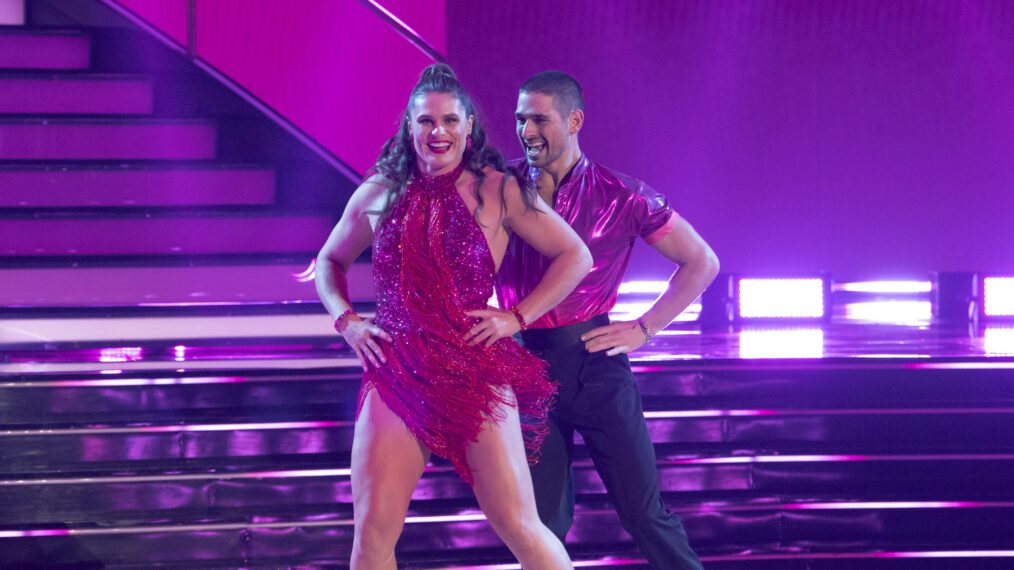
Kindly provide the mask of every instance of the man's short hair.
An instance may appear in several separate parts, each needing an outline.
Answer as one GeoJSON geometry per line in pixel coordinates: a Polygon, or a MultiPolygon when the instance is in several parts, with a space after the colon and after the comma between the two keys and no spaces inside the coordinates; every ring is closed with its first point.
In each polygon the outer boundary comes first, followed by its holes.
{"type": "Polygon", "coordinates": [[[584,103],[582,90],[577,80],[568,74],[557,70],[549,70],[535,74],[525,81],[519,91],[529,93],[536,92],[552,96],[559,112],[564,116],[577,109],[584,110],[584,103]]]}

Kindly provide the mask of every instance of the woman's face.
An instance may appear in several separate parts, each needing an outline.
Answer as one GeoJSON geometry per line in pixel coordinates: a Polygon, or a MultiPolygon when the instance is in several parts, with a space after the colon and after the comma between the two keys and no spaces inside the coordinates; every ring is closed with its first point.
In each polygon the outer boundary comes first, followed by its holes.
{"type": "Polygon", "coordinates": [[[452,93],[430,92],[415,99],[409,112],[409,131],[417,157],[417,166],[423,174],[430,176],[446,173],[454,169],[460,162],[472,127],[473,117],[465,115],[465,111],[460,101],[452,93]]]}

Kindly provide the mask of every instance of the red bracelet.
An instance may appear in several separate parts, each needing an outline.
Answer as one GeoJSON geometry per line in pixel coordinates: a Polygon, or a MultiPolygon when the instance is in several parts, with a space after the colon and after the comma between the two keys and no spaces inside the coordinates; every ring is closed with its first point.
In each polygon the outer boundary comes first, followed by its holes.
{"type": "Polygon", "coordinates": [[[339,333],[343,333],[348,323],[348,317],[353,316],[357,316],[354,310],[350,308],[346,310],[338,316],[334,322],[334,329],[339,333]]]}
{"type": "Polygon", "coordinates": [[[516,318],[520,326],[520,331],[524,332],[529,328],[518,307],[519,306],[512,306],[509,310],[516,318]]]}

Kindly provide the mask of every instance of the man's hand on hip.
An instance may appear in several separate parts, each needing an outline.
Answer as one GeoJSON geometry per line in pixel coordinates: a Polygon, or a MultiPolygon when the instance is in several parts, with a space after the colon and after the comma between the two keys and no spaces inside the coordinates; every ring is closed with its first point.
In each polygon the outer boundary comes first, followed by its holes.
{"type": "Polygon", "coordinates": [[[613,356],[618,354],[632,352],[645,344],[647,339],[639,324],[635,321],[622,321],[593,329],[581,336],[581,340],[585,342],[586,351],[595,352],[606,350],[606,356],[613,356]]]}

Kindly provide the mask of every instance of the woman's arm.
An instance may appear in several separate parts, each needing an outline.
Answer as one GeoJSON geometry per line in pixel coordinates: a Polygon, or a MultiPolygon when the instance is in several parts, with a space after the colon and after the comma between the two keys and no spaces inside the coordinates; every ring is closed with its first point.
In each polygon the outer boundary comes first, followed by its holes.
{"type": "MultiPolygon", "coordinates": [[[[544,256],[552,260],[539,284],[515,306],[526,323],[533,322],[562,301],[580,282],[592,268],[592,257],[587,247],[570,226],[541,199],[537,197],[535,209],[527,208],[522,198],[520,186],[513,177],[509,177],[504,187],[504,203],[506,208],[503,225],[516,233],[544,256]]],[[[485,340],[488,346],[500,338],[512,335],[520,330],[520,324],[513,314],[495,311],[471,311],[466,314],[484,319],[465,336],[474,344],[485,340]]]]}
{"type": "MultiPolygon", "coordinates": [[[[316,258],[315,271],[315,286],[321,301],[334,319],[353,308],[348,292],[347,273],[352,264],[372,242],[373,232],[367,211],[383,203],[387,190],[376,175],[363,183],[352,195],[339,221],[333,229],[316,258]]],[[[354,314],[346,318],[341,334],[357,354],[365,369],[370,361],[375,367],[385,361],[382,350],[372,337],[376,336],[390,341],[389,335],[383,330],[354,314]]]]}

